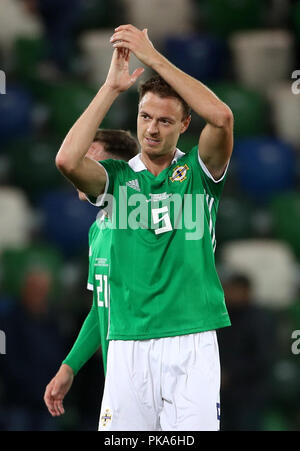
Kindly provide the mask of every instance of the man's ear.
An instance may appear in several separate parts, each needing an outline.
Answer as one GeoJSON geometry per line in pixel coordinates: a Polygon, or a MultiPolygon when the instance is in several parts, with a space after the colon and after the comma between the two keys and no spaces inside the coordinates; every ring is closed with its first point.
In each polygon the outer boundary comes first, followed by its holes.
{"type": "Polygon", "coordinates": [[[97,144],[94,142],[93,141],[90,147],[91,150],[95,150],[97,148],[97,144]]]}
{"type": "Polygon", "coordinates": [[[191,115],[187,116],[182,122],[181,129],[181,134],[185,132],[188,128],[190,124],[191,120],[191,115]]]}

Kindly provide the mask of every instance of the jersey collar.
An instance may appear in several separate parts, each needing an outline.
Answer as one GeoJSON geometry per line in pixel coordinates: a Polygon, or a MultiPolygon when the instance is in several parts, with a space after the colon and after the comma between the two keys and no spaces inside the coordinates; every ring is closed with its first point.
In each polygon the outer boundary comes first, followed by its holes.
{"type": "MultiPolygon", "coordinates": [[[[141,159],[141,155],[140,153],[128,161],[128,164],[132,170],[133,169],[135,172],[139,172],[147,169],[145,165],[141,159]]],[[[175,163],[186,154],[183,152],[176,148],[176,149],[173,160],[172,159],[171,165],[175,163]]]]}

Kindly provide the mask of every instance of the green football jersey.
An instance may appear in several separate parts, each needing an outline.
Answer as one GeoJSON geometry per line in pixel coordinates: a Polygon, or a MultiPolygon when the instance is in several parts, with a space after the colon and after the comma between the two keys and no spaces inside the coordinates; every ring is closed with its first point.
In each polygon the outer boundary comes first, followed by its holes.
{"type": "Polygon", "coordinates": [[[100,336],[101,347],[104,370],[106,374],[106,368],[108,344],[109,342],[107,338],[108,332],[108,313],[110,290],[109,284],[110,262],[111,230],[108,226],[109,220],[107,217],[103,216],[94,222],[89,231],[89,264],[88,285],[88,289],[93,290],[93,306],[97,309],[98,319],[98,325],[100,336]]]}
{"type": "Polygon", "coordinates": [[[157,176],[148,171],[138,155],[128,162],[116,160],[106,160],[100,162],[105,169],[108,177],[104,195],[100,196],[94,203],[100,205],[108,211],[112,220],[110,288],[111,299],[110,306],[109,339],[130,340],[140,340],[187,334],[210,330],[230,325],[223,292],[215,267],[214,252],[216,244],[215,235],[215,223],[219,201],[225,178],[225,174],[220,181],[215,181],[204,166],[195,147],[188,154],[184,154],[177,149],[172,163],[157,176]]]}

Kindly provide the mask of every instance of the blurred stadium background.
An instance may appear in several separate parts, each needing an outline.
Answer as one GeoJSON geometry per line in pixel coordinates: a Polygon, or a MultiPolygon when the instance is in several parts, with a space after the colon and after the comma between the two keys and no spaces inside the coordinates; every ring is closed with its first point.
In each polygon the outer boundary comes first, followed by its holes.
{"type": "MultiPolygon", "coordinates": [[[[300,428],[300,355],[292,352],[292,333],[300,328],[299,260],[300,256],[300,81],[300,1],[270,0],[0,0],[0,68],[6,75],[6,93],[0,96],[0,328],[6,335],[5,354],[0,354],[0,430],[96,430],[103,383],[100,355],[91,359],[78,375],[65,401],[66,413],[62,418],[51,418],[43,404],[44,389],[68,351],[90,306],[91,296],[86,289],[88,262],[88,230],[97,213],[95,208],[79,201],[74,189],[57,171],[54,161],[58,149],[67,132],[105,79],[112,52],[108,42],[114,28],[123,23],[131,23],[140,28],[148,28],[150,38],[158,49],[177,66],[205,83],[232,108],[235,116],[235,146],[217,222],[217,244],[216,259],[221,279],[226,284],[232,275],[240,274],[247,277],[251,285],[250,304],[242,321],[228,293],[228,307],[234,319],[231,333],[224,332],[224,345],[220,343],[221,361],[233,375],[231,383],[223,382],[229,398],[224,413],[239,407],[238,411],[249,413],[248,430],[296,430],[300,428]]],[[[133,88],[119,98],[107,116],[103,127],[136,130],[137,91],[133,88]]],[[[195,144],[203,123],[194,116],[190,129],[180,140],[180,148],[186,152],[195,144]]],[[[237,422],[238,414],[225,429],[248,429],[237,422]]],[[[133,58],[132,67],[140,64],[133,58]]]]}

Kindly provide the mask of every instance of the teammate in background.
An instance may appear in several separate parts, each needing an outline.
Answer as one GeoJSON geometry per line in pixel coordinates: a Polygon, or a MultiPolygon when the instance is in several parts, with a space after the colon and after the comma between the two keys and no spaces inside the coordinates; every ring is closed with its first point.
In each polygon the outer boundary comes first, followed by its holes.
{"type": "MultiPolygon", "coordinates": [[[[52,416],[58,416],[64,413],[63,401],[72,385],[74,377],[82,367],[101,346],[104,371],[106,374],[106,366],[108,343],[107,337],[109,290],[109,262],[111,235],[111,229],[108,224],[109,218],[104,214],[93,223],[89,231],[89,264],[88,289],[93,291],[93,302],[89,313],[84,322],[76,340],[70,352],[63,362],[60,368],[55,376],[46,387],[44,399],[48,409],[52,416]]],[[[138,145],[136,140],[129,132],[122,130],[112,130],[104,129],[97,132],[86,156],[96,161],[110,159],[123,159],[127,161],[138,153],[138,145]]],[[[87,201],[85,194],[78,190],[79,200],[87,201]]]]}
{"type": "Polygon", "coordinates": [[[141,31],[131,25],[117,27],[111,39],[114,51],[106,80],[93,100],[68,133],[56,157],[56,164],[59,170],[97,205],[103,205],[103,199],[114,199],[113,219],[117,226],[112,232],[110,285],[111,295],[107,372],[99,422],[99,430],[218,430],[220,414],[220,368],[216,329],[230,325],[223,292],[216,270],[214,258],[215,238],[214,230],[217,210],[233,145],[233,117],[230,109],[203,84],[175,67],[155,49],[148,37],[147,30],[141,31]],[[142,152],[127,163],[111,160],[98,163],[85,157],[96,130],[117,97],[132,86],[143,72],[142,67],[129,74],[128,66],[131,52],[143,63],[159,74],[141,86],[138,109],[137,134],[142,152]],[[186,131],[191,120],[190,108],[206,121],[197,145],[185,155],[176,148],[180,135],[186,131]],[[193,219],[179,225],[179,220],[193,212],[193,219]],[[177,217],[172,199],[182,202],[177,217]],[[136,199],[141,202],[137,211],[136,199]]]}

